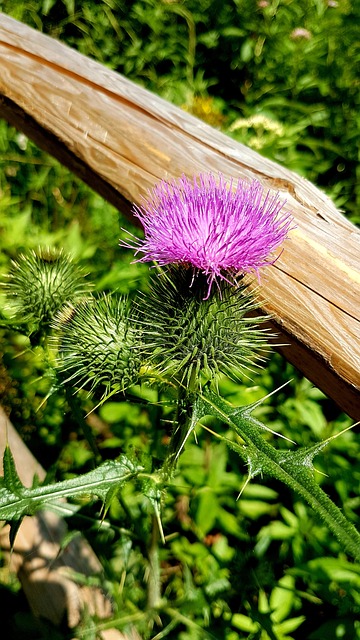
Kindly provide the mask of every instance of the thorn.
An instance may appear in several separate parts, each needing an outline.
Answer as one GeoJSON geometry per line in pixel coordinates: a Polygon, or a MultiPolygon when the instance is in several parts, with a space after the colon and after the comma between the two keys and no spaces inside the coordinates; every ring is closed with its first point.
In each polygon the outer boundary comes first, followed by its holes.
{"type": "Polygon", "coordinates": [[[161,516],[160,511],[157,504],[154,507],[155,516],[157,523],[159,531],[161,541],[165,546],[166,542],[163,529],[161,520],[161,516]]]}
{"type": "MultiPolygon", "coordinates": [[[[297,443],[284,435],[275,431],[268,427],[267,426],[251,416],[251,420],[256,423],[258,427],[271,433],[295,445],[297,445],[297,443]]],[[[243,413],[247,413],[246,411],[243,413]]]]}
{"type": "Polygon", "coordinates": [[[342,435],[346,432],[352,429],[360,424],[360,421],[357,422],[344,429],[338,433],[331,436],[325,440],[324,440],[322,444],[326,444],[342,435]]]}
{"type": "MultiPolygon", "coordinates": [[[[86,418],[96,410],[103,405],[105,401],[106,401],[121,390],[118,386],[117,388],[113,389],[110,393],[101,398],[99,402],[85,415],[85,419],[86,418]]],[[[76,391],[75,394],[73,395],[76,395],[76,391]]]]}
{"type": "Polygon", "coordinates": [[[259,405],[263,403],[263,401],[269,398],[275,394],[286,386],[291,383],[293,379],[291,379],[282,384],[281,386],[270,392],[262,398],[260,400],[256,401],[247,407],[245,408],[254,408],[259,405]]]}
{"type": "Polygon", "coordinates": [[[247,486],[251,480],[252,478],[250,474],[249,474],[246,479],[236,499],[236,501],[238,501],[242,495],[247,486]]]}
{"type": "MultiPolygon", "coordinates": [[[[179,457],[191,433],[194,432],[196,424],[194,424],[192,423],[189,428],[183,439],[183,440],[176,454],[175,460],[178,460],[179,457]]],[[[197,444],[196,434],[195,435],[195,440],[197,444]]]]}
{"type": "Polygon", "coordinates": [[[321,475],[325,477],[329,477],[329,475],[321,471],[315,467],[313,466],[314,471],[315,471],[321,475]]]}

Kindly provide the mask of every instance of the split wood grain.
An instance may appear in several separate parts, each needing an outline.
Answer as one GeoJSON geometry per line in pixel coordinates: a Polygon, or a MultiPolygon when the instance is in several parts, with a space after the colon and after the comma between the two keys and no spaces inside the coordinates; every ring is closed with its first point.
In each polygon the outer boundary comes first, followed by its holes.
{"type": "Polygon", "coordinates": [[[345,218],[319,189],[293,172],[265,158],[118,74],[62,44],[0,13],[0,115],[53,155],[118,208],[131,216],[130,203],[137,202],[159,180],[211,171],[221,172],[228,178],[259,179],[266,187],[278,190],[295,218],[297,227],[285,243],[280,259],[265,271],[261,281],[262,311],[273,315],[273,324],[289,345],[282,349],[285,356],[352,417],[360,419],[360,231],[345,218]]]}

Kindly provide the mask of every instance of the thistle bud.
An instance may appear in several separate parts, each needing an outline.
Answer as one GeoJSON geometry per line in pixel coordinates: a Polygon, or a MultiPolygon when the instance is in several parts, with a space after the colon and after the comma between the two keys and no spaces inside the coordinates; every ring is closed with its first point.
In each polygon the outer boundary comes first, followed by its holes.
{"type": "Polygon", "coordinates": [[[140,365],[138,363],[136,344],[136,334],[129,319],[129,304],[125,298],[104,297],[97,299],[92,296],[82,300],[78,305],[68,305],[56,316],[53,326],[57,335],[58,357],[58,370],[65,385],[71,385],[76,388],[84,388],[91,393],[96,392],[101,394],[103,399],[116,392],[121,392],[138,381],[140,365]]]}
{"type": "Polygon", "coordinates": [[[198,272],[195,276],[189,269],[173,265],[153,278],[149,293],[142,296],[137,305],[138,309],[137,323],[141,331],[142,343],[141,350],[143,359],[147,360],[161,375],[196,389],[199,384],[210,380],[216,383],[221,373],[238,380],[254,367],[267,347],[267,334],[264,328],[258,326],[265,318],[260,316],[255,317],[247,315],[258,306],[245,286],[241,284],[235,287],[224,280],[218,282],[218,286],[209,293],[207,275],[198,272]]]}
{"type": "Polygon", "coordinates": [[[34,328],[50,324],[55,315],[66,302],[73,301],[86,292],[89,288],[84,279],[83,273],[63,251],[51,248],[41,248],[37,251],[32,251],[26,255],[22,255],[16,260],[12,261],[6,286],[8,297],[12,302],[11,308],[14,312],[16,318],[34,328]]]}

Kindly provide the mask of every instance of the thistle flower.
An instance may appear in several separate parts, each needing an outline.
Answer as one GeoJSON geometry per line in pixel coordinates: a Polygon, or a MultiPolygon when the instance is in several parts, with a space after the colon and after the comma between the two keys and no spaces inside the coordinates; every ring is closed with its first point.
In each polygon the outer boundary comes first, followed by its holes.
{"type": "Polygon", "coordinates": [[[126,299],[121,297],[116,300],[105,296],[98,299],[93,297],[87,297],[75,305],[67,305],[56,317],[53,324],[56,334],[58,353],[57,367],[64,384],[86,389],[91,393],[95,391],[101,393],[103,399],[115,392],[121,392],[138,381],[140,366],[136,357],[135,340],[135,335],[128,317],[128,303],[126,299]]]}
{"type": "Polygon", "coordinates": [[[266,193],[259,181],[246,182],[239,180],[235,186],[232,180],[228,183],[221,174],[217,180],[210,173],[191,180],[184,176],[170,183],[160,182],[149,194],[143,205],[134,207],[134,214],[141,222],[144,228],[145,236],[144,240],[134,237],[120,244],[145,255],[138,262],[154,261],[161,265],[173,263],[186,265],[206,275],[208,284],[207,297],[210,293],[212,284],[222,279],[234,284],[238,275],[251,272],[259,273],[259,269],[275,262],[276,257],[268,257],[285,239],[292,224],[292,217],[286,213],[280,213],[283,205],[277,194],[266,193]]]}
{"type": "Polygon", "coordinates": [[[20,320],[33,326],[48,325],[59,310],[66,302],[73,301],[77,299],[90,289],[84,278],[84,274],[64,251],[53,248],[40,248],[36,251],[20,255],[17,260],[12,261],[8,276],[8,280],[5,284],[9,301],[12,301],[11,307],[20,320]]]}

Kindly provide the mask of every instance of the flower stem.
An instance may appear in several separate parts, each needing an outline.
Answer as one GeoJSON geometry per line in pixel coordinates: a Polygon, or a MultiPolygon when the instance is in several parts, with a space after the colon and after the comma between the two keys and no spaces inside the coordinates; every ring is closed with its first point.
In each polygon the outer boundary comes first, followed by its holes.
{"type": "Polygon", "coordinates": [[[159,537],[159,529],[157,520],[154,514],[152,518],[150,538],[148,548],[149,574],[148,572],[148,609],[156,609],[160,606],[161,600],[160,564],[159,563],[159,549],[158,545],[159,537]]]}
{"type": "Polygon", "coordinates": [[[175,419],[175,427],[170,441],[169,448],[161,473],[164,481],[167,482],[173,477],[179,456],[184,447],[185,443],[195,424],[193,410],[195,399],[194,393],[189,384],[189,389],[179,385],[178,394],[177,409],[175,419]]]}
{"type": "Polygon", "coordinates": [[[72,416],[78,425],[82,428],[84,436],[95,458],[95,463],[97,464],[101,463],[102,459],[95,440],[94,436],[90,427],[84,418],[84,416],[79,403],[78,398],[74,396],[73,391],[66,387],[66,398],[68,403],[71,410],[72,416]]]}

